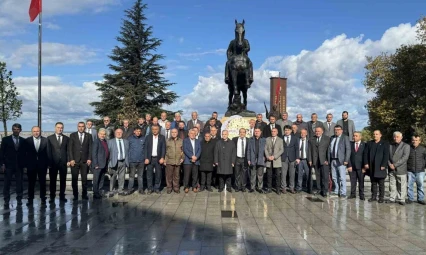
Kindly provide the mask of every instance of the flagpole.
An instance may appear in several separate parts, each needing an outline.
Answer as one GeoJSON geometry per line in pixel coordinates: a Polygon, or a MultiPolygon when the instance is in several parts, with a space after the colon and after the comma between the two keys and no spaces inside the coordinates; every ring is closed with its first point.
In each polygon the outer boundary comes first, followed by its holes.
{"type": "MultiPolygon", "coordinates": [[[[41,131],[42,123],[41,125],[42,120],[42,116],[41,97],[41,91],[42,61],[42,12],[40,11],[39,15],[39,24],[38,43],[38,126],[41,131]]],[[[42,4],[42,1],[40,1],[40,5],[42,4]]],[[[40,6],[40,10],[41,10],[42,10],[41,6],[40,6]]]]}

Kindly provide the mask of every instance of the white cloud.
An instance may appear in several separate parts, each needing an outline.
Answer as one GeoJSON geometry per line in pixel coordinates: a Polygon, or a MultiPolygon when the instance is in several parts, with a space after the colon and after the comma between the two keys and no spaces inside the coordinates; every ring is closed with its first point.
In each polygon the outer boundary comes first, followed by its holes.
{"type": "Polygon", "coordinates": [[[179,37],[178,39],[179,43],[183,43],[184,41],[184,37],[179,37]]]}
{"type": "MultiPolygon", "coordinates": [[[[367,94],[358,77],[363,74],[363,68],[366,62],[365,56],[373,56],[385,51],[392,52],[402,44],[414,43],[416,39],[415,27],[408,24],[401,24],[385,31],[380,40],[364,39],[362,35],[355,38],[349,38],[344,34],[335,37],[325,41],[316,49],[312,51],[303,50],[297,55],[268,57],[257,71],[253,72],[255,81],[249,90],[248,109],[258,112],[264,112],[263,101],[269,106],[269,77],[277,75],[277,72],[281,72],[281,76],[288,77],[287,100],[287,107],[292,120],[297,113],[303,113],[305,121],[310,120],[310,114],[315,111],[323,121],[327,112],[334,113],[336,121],[344,109],[350,112],[350,118],[355,120],[357,129],[367,125],[368,116],[364,106],[372,94],[367,94]]],[[[172,105],[169,109],[183,109],[186,113],[184,117],[193,110],[197,110],[202,116],[216,110],[222,114],[226,112],[228,90],[226,85],[223,81],[223,72],[216,72],[206,77],[200,76],[196,85],[191,93],[180,98],[178,103],[172,105]]],[[[200,56],[193,53],[186,55],[193,56],[200,56]]],[[[207,69],[212,71],[212,67],[207,69]]]]}
{"type": "MultiPolygon", "coordinates": [[[[42,59],[43,65],[66,65],[70,64],[77,65],[92,62],[96,56],[96,50],[90,49],[83,45],[70,45],[58,43],[52,43],[46,42],[42,44],[42,59]]],[[[11,68],[21,68],[25,64],[35,66],[38,64],[38,44],[28,44],[19,46],[11,51],[6,51],[11,53],[5,56],[6,52],[2,53],[0,48],[0,55],[4,55],[2,58],[6,61],[11,68]]]]}
{"type": "MultiPolygon", "coordinates": [[[[64,83],[60,77],[52,76],[42,76],[42,123],[43,129],[47,131],[52,130],[55,122],[60,121],[64,122],[66,130],[74,130],[77,122],[93,117],[93,107],[90,106],[89,103],[97,100],[100,93],[96,89],[94,82],[85,82],[78,86],[64,83]]],[[[14,81],[17,88],[23,101],[23,114],[18,121],[23,125],[24,130],[29,130],[32,126],[37,124],[37,104],[38,106],[37,88],[38,81],[37,77],[15,77],[14,81]]]]}
{"type": "MultiPolygon", "coordinates": [[[[69,1],[47,0],[43,0],[43,19],[45,20],[55,16],[60,16],[66,14],[75,14],[85,12],[97,13],[108,9],[109,7],[120,4],[121,0],[75,0],[69,1]]],[[[28,12],[30,1],[18,0],[2,0],[0,3],[0,35],[8,35],[20,33],[24,32],[24,26],[30,23],[29,20],[28,12]]]]}
{"type": "Polygon", "coordinates": [[[185,53],[179,53],[176,55],[183,57],[191,58],[196,57],[200,57],[202,56],[214,54],[215,55],[224,55],[226,53],[226,49],[217,49],[213,50],[205,51],[201,52],[185,53]]]}

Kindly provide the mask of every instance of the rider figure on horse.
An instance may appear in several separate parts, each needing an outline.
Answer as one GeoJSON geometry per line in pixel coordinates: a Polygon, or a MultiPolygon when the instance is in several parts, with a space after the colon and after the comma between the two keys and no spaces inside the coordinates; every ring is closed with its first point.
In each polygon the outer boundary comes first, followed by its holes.
{"type": "MultiPolygon", "coordinates": [[[[229,85],[230,80],[229,75],[229,64],[234,54],[236,54],[237,45],[238,41],[237,39],[233,39],[230,43],[227,50],[227,60],[225,68],[225,83],[229,85]]],[[[253,81],[253,68],[252,63],[248,56],[248,52],[250,51],[250,45],[248,40],[244,38],[243,45],[243,54],[245,54],[248,60],[249,64],[249,79],[250,85],[253,81]]],[[[243,23],[241,24],[244,24],[244,20],[243,23]]]]}

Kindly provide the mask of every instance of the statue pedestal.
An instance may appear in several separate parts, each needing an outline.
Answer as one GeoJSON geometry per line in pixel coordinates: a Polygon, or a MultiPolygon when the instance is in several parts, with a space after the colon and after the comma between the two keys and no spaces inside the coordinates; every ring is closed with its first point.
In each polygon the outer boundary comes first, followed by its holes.
{"type": "Polygon", "coordinates": [[[239,135],[239,129],[242,128],[246,129],[247,133],[247,138],[251,137],[248,133],[250,127],[249,123],[250,119],[255,119],[255,114],[254,117],[246,117],[239,115],[234,115],[230,117],[226,116],[221,119],[222,125],[221,130],[228,130],[229,135],[228,136],[230,140],[234,137],[238,137],[239,135]]]}

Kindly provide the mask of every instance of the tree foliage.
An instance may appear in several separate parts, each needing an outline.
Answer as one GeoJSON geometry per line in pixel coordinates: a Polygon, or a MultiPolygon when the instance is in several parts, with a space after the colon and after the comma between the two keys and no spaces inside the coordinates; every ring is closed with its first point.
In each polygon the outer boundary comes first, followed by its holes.
{"type": "Polygon", "coordinates": [[[176,101],[178,96],[174,92],[167,90],[173,84],[164,78],[164,74],[165,66],[158,63],[165,57],[156,52],[162,41],[153,36],[153,28],[144,23],[147,21],[144,12],[148,6],[140,0],[136,0],[132,8],[125,11],[125,18],[121,27],[120,35],[116,38],[120,45],[115,47],[109,57],[114,63],[108,66],[114,73],[104,75],[104,81],[95,83],[101,93],[100,97],[100,101],[91,103],[95,108],[94,113],[99,116],[109,116],[113,122],[128,119],[135,121],[140,116],[146,113],[156,114],[161,113],[163,105],[169,105],[176,101]]]}
{"type": "Polygon", "coordinates": [[[12,71],[7,71],[6,63],[0,61],[0,118],[3,123],[4,131],[4,135],[7,136],[7,121],[12,120],[16,120],[22,113],[21,109],[22,107],[22,100],[18,99],[19,94],[16,87],[13,82],[12,77],[12,71]]]}
{"type": "MultiPolygon", "coordinates": [[[[370,130],[378,129],[382,131],[383,135],[389,139],[391,138],[394,131],[401,131],[407,140],[412,135],[426,129],[426,45],[421,43],[411,45],[403,45],[398,48],[394,54],[384,53],[375,57],[367,57],[366,72],[364,83],[367,91],[376,93],[374,97],[368,101],[366,106],[369,114],[370,130]]],[[[423,25],[418,25],[418,38],[420,42],[425,38],[426,24],[424,19],[422,19],[423,25]]]]}

